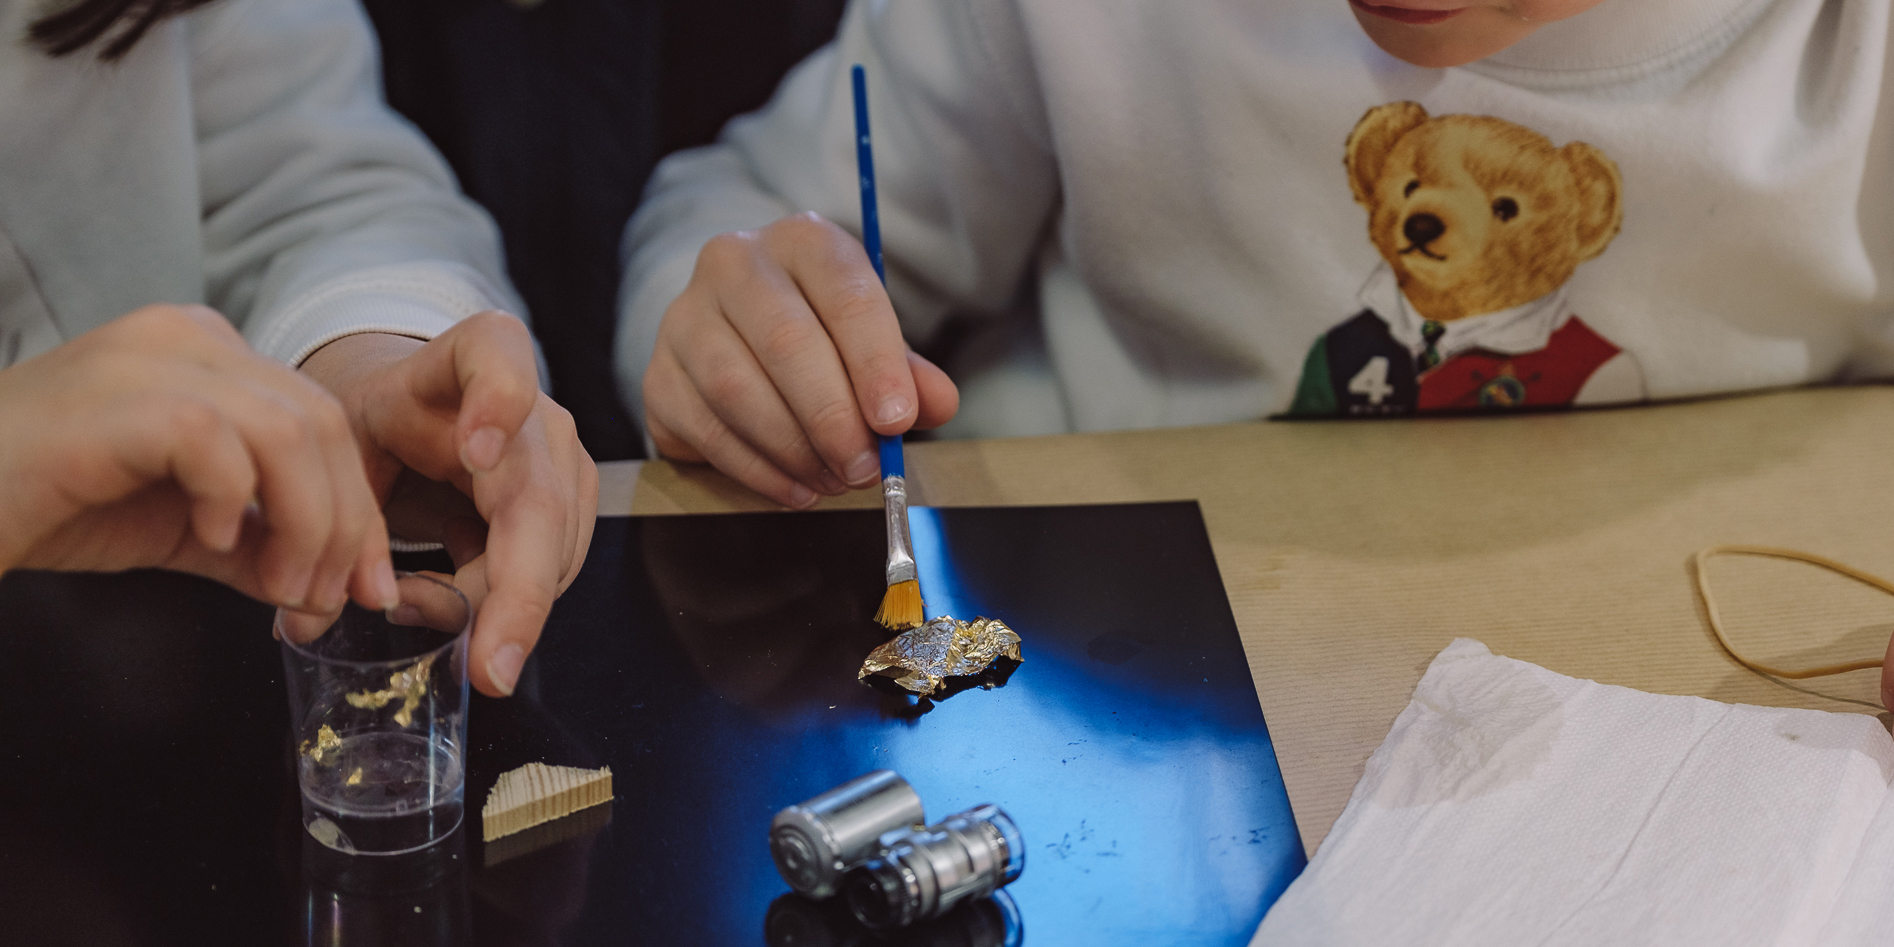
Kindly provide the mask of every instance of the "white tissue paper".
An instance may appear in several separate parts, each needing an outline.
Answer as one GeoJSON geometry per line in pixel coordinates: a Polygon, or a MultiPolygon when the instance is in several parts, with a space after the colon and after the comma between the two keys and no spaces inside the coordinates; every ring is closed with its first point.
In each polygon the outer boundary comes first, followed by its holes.
{"type": "Polygon", "coordinates": [[[1691,697],[1657,695],[1565,677],[1534,665],[1493,655],[1479,642],[1459,639],[1438,655],[1367,767],[1349,802],[1308,867],[1269,912],[1253,943],[1267,945],[1715,945],[1894,944],[1894,740],[1871,716],[1727,704],[1691,697]]]}

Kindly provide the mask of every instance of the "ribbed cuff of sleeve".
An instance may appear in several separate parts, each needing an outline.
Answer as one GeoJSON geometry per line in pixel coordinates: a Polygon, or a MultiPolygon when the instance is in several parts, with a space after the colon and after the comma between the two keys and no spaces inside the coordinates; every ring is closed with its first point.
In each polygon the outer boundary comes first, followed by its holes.
{"type": "Polygon", "coordinates": [[[249,341],[258,352],[294,366],[331,341],[353,334],[380,332],[430,340],[463,318],[479,312],[505,307],[504,298],[480,273],[461,264],[443,262],[402,264],[361,270],[319,284],[298,295],[258,323],[249,341]]]}

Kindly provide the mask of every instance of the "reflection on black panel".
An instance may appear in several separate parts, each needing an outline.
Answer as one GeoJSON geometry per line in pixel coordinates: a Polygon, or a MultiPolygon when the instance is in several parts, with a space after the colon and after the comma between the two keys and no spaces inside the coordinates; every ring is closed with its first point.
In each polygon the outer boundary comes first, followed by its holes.
{"type": "Polygon", "coordinates": [[[876,931],[863,926],[837,898],[818,902],[790,892],[771,902],[765,918],[763,939],[767,947],[1018,947],[1023,943],[1024,925],[1017,906],[1003,890],[989,897],[962,904],[945,915],[912,927],[890,931],[876,931]]]}
{"type": "Polygon", "coordinates": [[[208,582],[155,573],[103,576],[7,575],[0,590],[0,811],[33,815],[0,821],[0,903],[9,944],[331,943],[337,931],[351,944],[850,944],[1007,945],[1030,919],[1033,944],[1246,944],[1266,909],[1304,861],[1246,661],[1194,503],[1114,506],[918,511],[914,527],[929,615],[1001,617],[1022,636],[1023,659],[994,690],[975,686],[926,703],[856,681],[861,659],[887,635],[870,620],[882,593],[883,525],[878,511],[601,520],[584,572],[559,604],[512,700],[475,699],[470,709],[468,807],[476,811],[499,773],[528,762],[613,769],[617,797],[606,813],[502,846],[481,843],[473,810],[437,870],[366,889],[309,851],[298,825],[280,666],[266,610],[208,582]],[[869,936],[826,903],[787,901],[766,842],[773,813],[856,776],[887,767],[912,782],[934,819],[987,802],[1005,808],[1025,836],[1028,868],[1000,899],[981,900],[907,932],[869,936]]]}

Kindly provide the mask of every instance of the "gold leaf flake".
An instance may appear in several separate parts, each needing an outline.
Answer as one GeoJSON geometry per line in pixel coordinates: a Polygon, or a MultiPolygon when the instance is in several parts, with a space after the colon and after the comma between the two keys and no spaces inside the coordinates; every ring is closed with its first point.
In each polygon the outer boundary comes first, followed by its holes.
{"type": "Polygon", "coordinates": [[[340,748],[342,741],[327,724],[320,727],[315,741],[304,741],[298,751],[319,764],[324,763],[326,757],[340,748]]]}
{"type": "Polygon", "coordinates": [[[404,727],[412,725],[414,712],[425,694],[433,657],[429,656],[391,675],[386,689],[378,691],[365,691],[346,694],[345,698],[349,705],[361,709],[381,709],[399,697],[403,705],[392,717],[397,725],[404,727]]]}
{"type": "Polygon", "coordinates": [[[1021,638],[1000,620],[978,617],[970,623],[943,616],[906,631],[876,648],[865,661],[858,675],[858,680],[876,672],[893,677],[896,683],[908,690],[924,696],[933,694],[946,677],[980,674],[1002,655],[1017,661],[1023,661],[1020,650],[1021,638]]]}

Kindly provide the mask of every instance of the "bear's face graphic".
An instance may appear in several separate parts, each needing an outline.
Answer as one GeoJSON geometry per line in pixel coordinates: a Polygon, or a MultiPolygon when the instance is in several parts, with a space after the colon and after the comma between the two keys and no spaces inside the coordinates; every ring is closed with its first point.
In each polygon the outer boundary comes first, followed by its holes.
{"type": "Polygon", "coordinates": [[[1369,110],[1348,139],[1345,159],[1355,199],[1369,211],[1369,236],[1394,273],[1404,295],[1420,315],[1442,323],[1521,305],[1557,290],[1583,262],[1599,255],[1616,235],[1623,220],[1618,167],[1596,148],[1578,141],[1557,149],[1546,137],[1517,124],[1486,116],[1450,115],[1432,119],[1416,102],[1397,102],[1369,110]]]}

